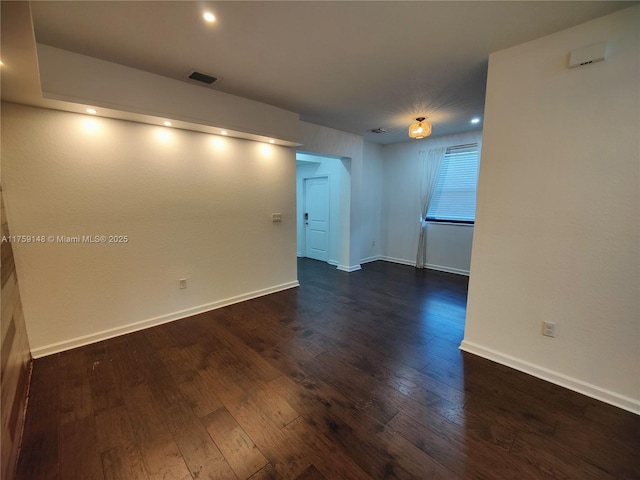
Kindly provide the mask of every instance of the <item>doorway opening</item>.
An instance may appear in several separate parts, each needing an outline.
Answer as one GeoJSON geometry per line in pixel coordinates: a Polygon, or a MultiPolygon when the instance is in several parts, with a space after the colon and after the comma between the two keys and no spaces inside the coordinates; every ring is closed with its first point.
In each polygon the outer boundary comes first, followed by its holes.
{"type": "Polygon", "coordinates": [[[298,152],[296,156],[297,244],[297,257],[304,257],[326,262],[339,268],[344,263],[348,264],[350,205],[350,159],[298,152]]]}

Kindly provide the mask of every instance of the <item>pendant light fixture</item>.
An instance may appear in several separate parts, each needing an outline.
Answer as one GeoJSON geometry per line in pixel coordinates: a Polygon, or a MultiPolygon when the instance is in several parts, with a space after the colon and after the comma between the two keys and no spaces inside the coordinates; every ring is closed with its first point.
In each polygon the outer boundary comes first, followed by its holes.
{"type": "Polygon", "coordinates": [[[421,139],[426,137],[430,135],[432,131],[432,127],[430,123],[425,122],[425,117],[416,117],[416,123],[411,124],[408,131],[408,135],[412,138],[417,139],[421,139]]]}

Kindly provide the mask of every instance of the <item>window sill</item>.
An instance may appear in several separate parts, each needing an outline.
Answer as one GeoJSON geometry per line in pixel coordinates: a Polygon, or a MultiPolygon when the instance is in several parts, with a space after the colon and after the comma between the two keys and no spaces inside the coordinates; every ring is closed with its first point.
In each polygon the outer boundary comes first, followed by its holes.
{"type": "Polygon", "coordinates": [[[446,221],[430,220],[426,220],[426,223],[430,224],[441,225],[457,226],[464,227],[474,227],[475,223],[468,223],[454,222],[446,221]]]}

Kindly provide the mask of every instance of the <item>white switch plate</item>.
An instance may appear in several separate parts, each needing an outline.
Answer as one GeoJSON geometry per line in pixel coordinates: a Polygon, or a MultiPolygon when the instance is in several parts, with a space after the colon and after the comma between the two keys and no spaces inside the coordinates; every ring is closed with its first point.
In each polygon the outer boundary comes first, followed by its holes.
{"type": "Polygon", "coordinates": [[[546,336],[551,337],[555,337],[556,335],[555,331],[556,325],[555,323],[548,321],[544,321],[543,324],[543,335],[546,336]]]}
{"type": "Polygon", "coordinates": [[[186,289],[187,287],[187,279],[183,278],[184,279],[180,279],[179,282],[180,289],[186,289]]]}

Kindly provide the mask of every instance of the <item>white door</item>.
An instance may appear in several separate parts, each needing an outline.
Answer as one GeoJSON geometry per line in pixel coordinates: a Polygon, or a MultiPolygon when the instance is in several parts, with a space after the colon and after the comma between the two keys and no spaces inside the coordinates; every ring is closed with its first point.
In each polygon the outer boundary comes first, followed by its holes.
{"type": "Polygon", "coordinates": [[[318,178],[310,178],[304,180],[304,207],[303,218],[305,233],[305,257],[327,262],[328,258],[329,232],[329,190],[328,177],[320,177],[318,178]]]}

